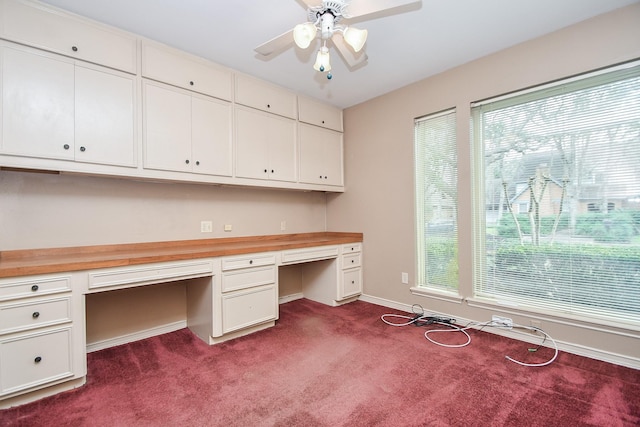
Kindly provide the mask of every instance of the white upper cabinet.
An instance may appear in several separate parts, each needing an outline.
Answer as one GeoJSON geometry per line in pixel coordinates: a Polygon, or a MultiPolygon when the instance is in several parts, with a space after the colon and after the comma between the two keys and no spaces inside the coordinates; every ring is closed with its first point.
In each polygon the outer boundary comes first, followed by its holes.
{"type": "Polygon", "coordinates": [[[302,122],[330,129],[341,132],[343,131],[343,119],[342,110],[333,106],[319,102],[310,98],[302,97],[298,97],[298,104],[299,120],[302,122]]]}
{"type": "Polygon", "coordinates": [[[2,38],[90,62],[131,73],[136,73],[136,38],[127,33],[74,16],[39,4],[17,0],[0,0],[0,33],[2,38]]]}
{"type": "Polygon", "coordinates": [[[236,136],[235,140],[236,154],[236,177],[266,180],[296,182],[296,122],[290,119],[266,113],[248,108],[236,107],[235,112],[235,124],[236,136]]]}
{"type": "Polygon", "coordinates": [[[76,65],[74,60],[33,49],[0,42],[0,52],[2,68],[2,99],[3,121],[0,151],[5,154],[122,166],[136,166],[135,139],[135,84],[133,76],[101,67],[76,65]]]}
{"type": "Polygon", "coordinates": [[[151,169],[225,176],[232,176],[232,167],[231,124],[232,116],[230,103],[212,98],[196,95],[183,90],[149,82],[143,84],[144,94],[144,120],[143,124],[144,144],[144,168],[151,169]]]}
{"type": "Polygon", "coordinates": [[[207,61],[167,47],[145,41],[142,44],[142,76],[151,79],[228,101],[232,100],[232,74],[230,70],[207,61]]]}
{"type": "Polygon", "coordinates": [[[293,119],[297,119],[297,98],[295,94],[282,88],[252,77],[236,73],[235,98],[236,103],[265,111],[270,113],[275,114],[293,119]]]}
{"type": "Polygon", "coordinates": [[[343,186],[343,137],[342,133],[301,123],[299,125],[299,165],[300,175],[299,179],[301,183],[338,186],[343,186]]]}

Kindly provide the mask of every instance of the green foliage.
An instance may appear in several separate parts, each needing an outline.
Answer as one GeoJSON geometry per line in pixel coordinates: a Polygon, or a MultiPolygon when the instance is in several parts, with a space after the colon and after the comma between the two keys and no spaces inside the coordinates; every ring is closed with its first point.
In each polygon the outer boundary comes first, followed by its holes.
{"type": "Polygon", "coordinates": [[[428,240],[426,247],[426,260],[427,282],[431,285],[440,286],[451,289],[457,289],[458,285],[458,250],[455,238],[432,238],[428,240]]]}
{"type": "Polygon", "coordinates": [[[547,301],[556,301],[566,304],[579,304],[585,306],[608,308],[624,311],[640,305],[640,246],[567,245],[561,244],[533,246],[504,242],[496,250],[493,264],[489,273],[493,280],[492,285],[495,291],[509,294],[513,296],[522,295],[538,297],[547,301]]]}
{"type": "MultiPolygon", "coordinates": [[[[518,238],[518,234],[516,225],[512,215],[508,213],[503,215],[497,228],[498,235],[502,237],[509,237],[518,238]]],[[[553,226],[556,219],[556,215],[550,215],[541,217],[541,235],[550,235],[553,229],[553,226]]],[[[527,214],[519,214],[517,216],[522,232],[527,235],[531,235],[531,223],[527,214]]],[[[562,214],[559,221],[557,231],[567,229],[569,224],[569,218],[568,214],[562,214]]]]}
{"type": "Polygon", "coordinates": [[[617,211],[610,213],[591,213],[579,215],[576,220],[576,234],[594,238],[595,241],[602,242],[628,243],[636,232],[635,221],[636,214],[628,211],[617,211]]]}

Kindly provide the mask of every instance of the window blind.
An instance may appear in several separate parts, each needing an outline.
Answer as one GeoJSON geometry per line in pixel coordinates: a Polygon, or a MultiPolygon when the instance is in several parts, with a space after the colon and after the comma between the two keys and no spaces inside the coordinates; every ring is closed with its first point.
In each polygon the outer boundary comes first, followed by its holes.
{"type": "Polygon", "coordinates": [[[457,235],[457,167],[456,144],[456,118],[455,109],[445,111],[416,119],[415,124],[415,174],[416,234],[418,285],[457,292],[458,286],[457,235]]]}
{"type": "Polygon", "coordinates": [[[599,318],[640,325],[640,64],[634,63],[611,70],[555,83],[542,88],[475,104],[472,109],[476,172],[475,233],[476,269],[474,288],[477,296],[529,307],[560,315],[565,314],[599,318]]]}

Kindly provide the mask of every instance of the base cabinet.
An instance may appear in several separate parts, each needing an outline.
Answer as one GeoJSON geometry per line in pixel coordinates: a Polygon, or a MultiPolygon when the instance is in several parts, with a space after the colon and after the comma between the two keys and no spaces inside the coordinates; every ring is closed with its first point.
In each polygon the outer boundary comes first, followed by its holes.
{"type": "Polygon", "coordinates": [[[5,407],[5,402],[19,397],[23,394],[36,391],[74,379],[83,379],[86,374],[84,305],[81,292],[73,291],[79,282],[79,275],[62,274],[55,275],[0,279],[0,407],[5,407]]]}

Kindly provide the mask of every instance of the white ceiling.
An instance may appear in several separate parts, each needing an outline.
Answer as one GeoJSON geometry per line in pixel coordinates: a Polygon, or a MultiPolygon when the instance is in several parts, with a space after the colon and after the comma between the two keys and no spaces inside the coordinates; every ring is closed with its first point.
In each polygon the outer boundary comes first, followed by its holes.
{"type": "Polygon", "coordinates": [[[369,36],[365,48],[369,58],[367,65],[352,71],[347,68],[335,50],[331,48],[332,80],[327,80],[325,74],[314,71],[312,67],[315,57],[314,49],[302,50],[294,46],[269,60],[261,59],[254,51],[255,47],[307,20],[306,6],[298,0],[43,0],[50,4],[167,44],[245,73],[250,74],[343,108],[351,106],[491,53],[603,13],[640,1],[636,0],[424,0],[416,7],[388,16],[375,15],[372,19],[363,20],[353,26],[368,30],[369,36]]]}

